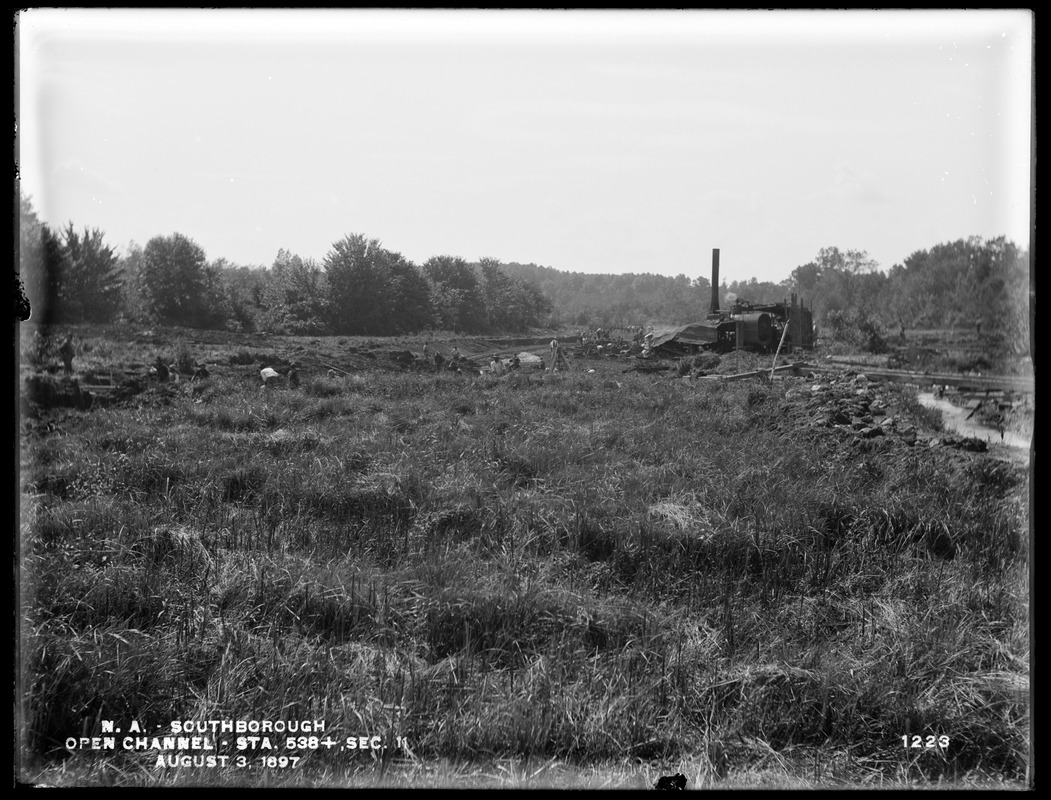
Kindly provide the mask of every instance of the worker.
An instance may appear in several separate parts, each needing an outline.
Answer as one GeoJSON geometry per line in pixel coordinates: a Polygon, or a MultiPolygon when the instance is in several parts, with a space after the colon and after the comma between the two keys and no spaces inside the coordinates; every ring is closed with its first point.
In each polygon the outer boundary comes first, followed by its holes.
{"type": "Polygon", "coordinates": [[[423,351],[423,360],[426,364],[430,362],[429,347],[429,343],[424,342],[423,351]]]}
{"type": "Polygon", "coordinates": [[[169,367],[160,356],[158,356],[154,366],[159,383],[164,383],[168,382],[169,376],[169,367]]]}
{"type": "Polygon", "coordinates": [[[505,373],[505,366],[503,362],[496,353],[494,354],[490,363],[490,369],[492,374],[501,375],[505,373]]]}
{"type": "Polygon", "coordinates": [[[70,376],[73,372],[73,361],[75,350],[71,335],[67,335],[58,350],[63,362],[65,373],[70,376]]]}
{"type": "Polygon", "coordinates": [[[650,357],[652,351],[653,333],[649,332],[645,334],[642,355],[645,358],[650,357]]]}
{"type": "Polygon", "coordinates": [[[260,370],[260,374],[263,386],[266,387],[271,385],[280,374],[272,368],[266,367],[260,370]]]}

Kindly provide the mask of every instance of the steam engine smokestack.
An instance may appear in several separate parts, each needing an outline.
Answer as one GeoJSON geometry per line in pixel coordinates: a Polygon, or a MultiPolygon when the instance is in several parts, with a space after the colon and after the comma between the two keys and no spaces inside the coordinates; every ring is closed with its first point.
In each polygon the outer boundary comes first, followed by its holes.
{"type": "Polygon", "coordinates": [[[719,249],[713,249],[712,254],[711,306],[710,313],[715,314],[719,313],[719,249]]]}

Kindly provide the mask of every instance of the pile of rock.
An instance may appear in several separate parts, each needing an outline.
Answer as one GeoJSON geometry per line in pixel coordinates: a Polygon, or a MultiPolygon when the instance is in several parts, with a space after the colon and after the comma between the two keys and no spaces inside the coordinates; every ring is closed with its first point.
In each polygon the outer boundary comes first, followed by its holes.
{"type": "Polygon", "coordinates": [[[851,431],[861,438],[870,439],[893,434],[909,445],[915,444],[919,438],[915,427],[889,412],[894,399],[877,384],[870,382],[866,375],[847,372],[841,375],[827,377],[812,384],[809,389],[810,397],[807,404],[810,427],[832,427],[851,431]]]}

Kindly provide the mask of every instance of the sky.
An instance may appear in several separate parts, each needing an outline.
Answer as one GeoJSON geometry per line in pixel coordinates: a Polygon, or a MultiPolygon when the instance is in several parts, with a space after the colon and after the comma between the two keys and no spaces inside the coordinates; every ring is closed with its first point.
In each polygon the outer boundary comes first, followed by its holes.
{"type": "Polygon", "coordinates": [[[419,265],[439,255],[538,264],[570,272],[709,276],[713,250],[719,249],[721,280],[780,281],[828,247],[864,251],[884,270],[942,242],[1004,236],[1024,250],[1030,248],[1031,214],[1033,16],[1031,10],[865,11],[518,11],[154,9],[31,9],[16,16],[17,156],[22,191],[50,226],[100,229],[117,252],[178,232],[199,244],[210,261],[269,267],[281,249],[322,264],[335,241],[359,233],[419,265]]]}

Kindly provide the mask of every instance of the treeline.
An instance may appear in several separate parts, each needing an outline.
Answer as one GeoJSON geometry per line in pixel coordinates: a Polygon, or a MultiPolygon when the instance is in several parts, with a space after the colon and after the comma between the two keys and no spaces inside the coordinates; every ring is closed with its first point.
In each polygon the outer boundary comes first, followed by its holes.
{"type": "Polygon", "coordinates": [[[28,198],[20,197],[19,271],[36,319],[41,324],[130,321],[200,328],[266,332],[295,335],[397,335],[433,329],[472,333],[522,331],[546,323],[551,307],[549,300],[533,282],[506,274],[499,260],[487,258],[473,264],[454,256],[435,256],[419,267],[365,235],[352,234],[333,244],[321,264],[281,249],[270,268],[239,266],[221,258],[210,262],[202,248],[183,234],[153,237],[144,247],[133,244],[120,256],[97,229],[78,231],[71,223],[57,232],[39,220],[28,198]]]}
{"type": "MultiPolygon", "coordinates": [[[[989,240],[974,237],[915,252],[886,272],[863,251],[822,248],[814,260],[795,268],[785,280],[777,283],[752,279],[722,282],[719,288],[720,308],[728,309],[736,298],[756,304],[787,301],[793,292],[813,310],[815,320],[826,337],[877,348],[883,337],[900,333],[901,328],[980,328],[989,341],[998,340],[1016,351],[1028,349],[1029,254],[1001,237],[989,240]]],[[[549,323],[556,326],[678,325],[705,318],[711,306],[711,285],[708,277],[590,274],[572,273],[541,266],[511,262],[503,267],[508,274],[530,281],[552,300],[549,323]]]]}
{"type": "Polygon", "coordinates": [[[1029,310],[1030,271],[1029,254],[1002,237],[987,240],[973,237],[917,251],[884,273],[863,251],[841,251],[837,248],[821,249],[816,260],[795,269],[786,283],[803,297],[812,298],[815,316],[831,339],[852,340],[874,351],[883,350],[883,339],[912,328],[937,329],[965,329],[981,333],[987,345],[1022,353],[1030,351],[1029,310]]]}
{"type": "Polygon", "coordinates": [[[705,316],[710,305],[711,285],[707,277],[690,278],[683,274],[673,277],[651,274],[588,274],[569,272],[541,266],[511,262],[503,266],[508,274],[535,284],[544,295],[551,299],[552,306],[549,322],[552,327],[597,326],[612,328],[637,325],[683,324],[705,316]]]}
{"type": "MultiPolygon", "coordinates": [[[[19,268],[37,320],[45,323],[133,320],[185,326],[302,335],[388,335],[412,333],[430,329],[472,333],[525,331],[530,328],[653,326],[685,324],[705,317],[711,305],[711,285],[707,275],[587,274],[487,258],[474,263],[452,256],[435,256],[418,266],[361,234],[352,234],[335,243],[320,264],[281,249],[270,268],[233,265],[224,259],[209,262],[200,246],[181,234],[159,236],[118,256],[98,230],[77,231],[72,224],[56,232],[38,220],[29,200],[21,196],[19,268]]],[[[822,336],[878,350],[885,338],[909,328],[980,328],[987,340],[1023,353],[1029,346],[1029,254],[1001,237],[989,240],[973,237],[920,250],[885,272],[863,251],[827,247],[779,283],[749,279],[721,283],[720,307],[727,310],[736,298],[759,304],[786,300],[793,292],[812,308],[822,336]]]]}

